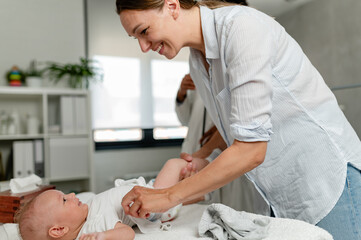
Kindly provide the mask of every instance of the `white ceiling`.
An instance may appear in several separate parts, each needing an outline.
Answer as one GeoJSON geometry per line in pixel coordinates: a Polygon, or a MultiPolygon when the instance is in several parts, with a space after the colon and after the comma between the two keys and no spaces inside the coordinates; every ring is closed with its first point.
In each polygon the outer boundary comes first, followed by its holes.
{"type": "Polygon", "coordinates": [[[267,13],[267,14],[275,17],[279,16],[283,13],[296,8],[302,5],[311,1],[313,0],[248,0],[249,5],[263,12],[267,13]]]}

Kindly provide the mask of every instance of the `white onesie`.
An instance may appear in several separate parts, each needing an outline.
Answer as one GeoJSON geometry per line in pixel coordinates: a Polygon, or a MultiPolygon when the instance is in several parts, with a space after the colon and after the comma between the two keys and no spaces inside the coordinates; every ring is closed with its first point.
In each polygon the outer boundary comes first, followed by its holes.
{"type": "Polygon", "coordinates": [[[125,214],[123,209],[121,205],[122,199],[133,187],[129,185],[125,186],[116,187],[96,195],[88,202],[89,210],[86,222],[83,226],[78,235],[78,238],[83,234],[98,232],[102,232],[107,230],[114,229],[116,223],[120,222],[127,225],[132,226],[136,224],[125,214]]]}
{"type": "Polygon", "coordinates": [[[123,197],[135,186],[152,187],[147,185],[143,177],[139,178],[125,181],[121,179],[117,179],[115,182],[115,187],[111,189],[96,195],[88,202],[89,210],[86,222],[84,224],[77,237],[78,240],[82,234],[87,234],[97,232],[102,232],[113,229],[118,221],[131,227],[137,224],[142,233],[160,231],[163,229],[160,220],[152,222],[145,219],[134,218],[125,214],[121,204],[123,197]]]}

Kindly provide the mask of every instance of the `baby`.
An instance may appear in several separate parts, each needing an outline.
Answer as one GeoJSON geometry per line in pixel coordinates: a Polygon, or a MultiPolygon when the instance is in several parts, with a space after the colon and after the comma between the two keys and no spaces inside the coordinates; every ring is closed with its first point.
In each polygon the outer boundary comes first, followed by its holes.
{"type": "MultiPolygon", "coordinates": [[[[154,221],[159,218],[163,220],[171,220],[174,216],[174,209],[169,211],[165,214],[150,214],[149,220],[141,219],[136,219],[125,214],[121,205],[122,199],[135,185],[139,185],[139,180],[133,184],[123,184],[101,193],[92,198],[90,202],[86,204],[81,202],[76,197],[74,193],[66,194],[56,190],[49,190],[41,194],[35,198],[20,210],[16,217],[23,240],[30,240],[35,239],[40,240],[57,239],[66,240],[81,239],[79,240],[92,239],[100,240],[111,239],[134,239],[135,233],[131,227],[142,222],[140,221],[154,221]]],[[[155,180],[153,188],[164,188],[169,187],[175,184],[179,181],[179,174],[182,169],[187,168],[190,172],[195,173],[207,165],[208,161],[204,159],[194,158],[191,164],[182,159],[171,159],[165,164],[155,180]]],[[[145,181],[141,185],[146,186],[145,181]]],[[[178,205],[175,209],[179,209],[178,205]]]]}

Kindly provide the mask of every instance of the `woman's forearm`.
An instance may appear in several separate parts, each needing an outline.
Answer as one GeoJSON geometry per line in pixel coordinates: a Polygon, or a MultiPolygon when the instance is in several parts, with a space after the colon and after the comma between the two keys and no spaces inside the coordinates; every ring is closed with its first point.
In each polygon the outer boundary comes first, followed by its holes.
{"type": "Polygon", "coordinates": [[[221,187],[247,172],[253,169],[262,163],[264,159],[267,147],[267,142],[260,142],[250,143],[235,141],[231,146],[224,151],[212,162],[198,173],[193,176],[183,180],[169,189],[169,196],[172,201],[179,203],[191,200],[221,187]]]}
{"type": "Polygon", "coordinates": [[[190,201],[222,186],[256,167],[263,162],[265,155],[267,146],[267,142],[262,142],[248,143],[236,141],[213,161],[199,172],[192,176],[183,180],[170,188],[160,189],[152,189],[140,186],[136,186],[123,197],[122,204],[125,213],[135,217],[146,218],[149,213],[154,212],[163,212],[178,204],[190,201]]]}

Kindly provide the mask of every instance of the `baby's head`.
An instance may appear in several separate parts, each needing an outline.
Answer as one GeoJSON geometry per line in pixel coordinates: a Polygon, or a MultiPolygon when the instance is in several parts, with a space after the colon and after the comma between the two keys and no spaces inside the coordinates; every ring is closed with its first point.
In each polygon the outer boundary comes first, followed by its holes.
{"type": "Polygon", "coordinates": [[[47,239],[75,239],[82,226],[86,220],[88,212],[88,205],[80,202],[78,198],[76,198],[74,193],[66,194],[56,190],[49,190],[42,193],[30,202],[22,209],[17,217],[17,221],[19,225],[20,232],[23,240],[40,239],[38,240],[47,239]]]}

